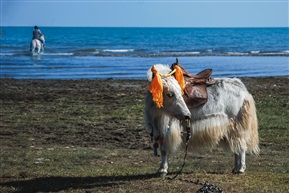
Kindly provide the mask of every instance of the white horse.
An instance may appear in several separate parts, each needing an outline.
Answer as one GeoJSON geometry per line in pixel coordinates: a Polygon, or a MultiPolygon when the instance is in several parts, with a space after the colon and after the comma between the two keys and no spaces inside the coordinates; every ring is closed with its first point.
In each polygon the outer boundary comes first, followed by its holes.
{"type": "MultiPolygon", "coordinates": [[[[44,51],[44,47],[41,41],[37,39],[33,39],[31,42],[30,47],[30,51],[32,55],[39,54],[44,51]]],[[[42,39],[44,43],[45,40],[44,37],[45,36],[41,36],[42,39]]]]}
{"type": "MultiPolygon", "coordinates": [[[[158,142],[160,147],[162,160],[158,172],[162,175],[166,175],[168,171],[168,156],[177,150],[186,136],[186,134],[182,134],[185,130],[185,119],[189,117],[190,121],[191,138],[188,145],[190,151],[197,151],[204,147],[211,148],[219,144],[226,145],[234,154],[235,159],[233,173],[242,173],[246,170],[245,159],[246,152],[258,154],[259,150],[258,127],[255,104],[253,97],[247,90],[244,84],[237,78],[228,78],[216,79],[215,84],[207,87],[208,97],[208,101],[203,105],[192,109],[188,109],[182,96],[181,88],[174,76],[169,76],[161,79],[163,86],[163,102],[162,107],[158,108],[151,92],[147,92],[145,100],[145,105],[144,116],[146,129],[153,134],[154,139],[158,142]]],[[[165,65],[158,64],[154,66],[159,73],[166,74],[170,73],[171,69],[165,65]]],[[[148,80],[152,82],[152,73],[150,69],[148,72],[148,80]]]]}

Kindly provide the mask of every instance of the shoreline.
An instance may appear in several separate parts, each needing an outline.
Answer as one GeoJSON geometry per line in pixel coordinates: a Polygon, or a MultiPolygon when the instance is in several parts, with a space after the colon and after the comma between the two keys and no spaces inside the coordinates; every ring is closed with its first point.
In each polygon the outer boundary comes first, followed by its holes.
{"type": "MultiPolygon", "coordinates": [[[[84,80],[91,81],[95,81],[99,80],[101,81],[105,80],[122,81],[147,81],[147,79],[145,78],[79,78],[75,79],[71,78],[67,79],[47,78],[16,78],[4,77],[0,77],[0,81],[3,80],[9,80],[22,81],[20,80],[27,81],[86,81],[84,80]]],[[[238,77],[240,76],[218,77],[214,77],[216,76],[212,75],[212,78],[230,78],[249,79],[258,79],[277,78],[288,78],[289,80],[289,74],[287,75],[268,76],[244,76],[238,77]]]]}

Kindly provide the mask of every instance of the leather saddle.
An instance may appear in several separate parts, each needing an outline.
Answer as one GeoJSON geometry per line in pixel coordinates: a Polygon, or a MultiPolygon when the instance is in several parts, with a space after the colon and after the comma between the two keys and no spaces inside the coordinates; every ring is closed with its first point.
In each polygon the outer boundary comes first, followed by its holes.
{"type": "Polygon", "coordinates": [[[212,69],[206,69],[202,71],[195,75],[191,74],[184,69],[185,68],[178,64],[178,59],[176,59],[176,63],[172,64],[173,65],[177,65],[182,69],[183,74],[185,81],[185,88],[183,98],[187,104],[188,108],[195,108],[200,106],[206,103],[208,99],[207,88],[207,86],[209,86],[215,83],[214,79],[210,77],[213,71],[212,69]]]}

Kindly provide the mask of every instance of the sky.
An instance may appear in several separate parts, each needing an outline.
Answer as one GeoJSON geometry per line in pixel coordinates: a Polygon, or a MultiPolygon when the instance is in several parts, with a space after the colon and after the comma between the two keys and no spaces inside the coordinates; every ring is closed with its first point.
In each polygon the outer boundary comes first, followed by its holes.
{"type": "Polygon", "coordinates": [[[288,27],[289,9],[289,0],[0,0],[1,12],[1,26],[32,26],[37,25],[41,27],[50,26],[69,26],[92,27],[288,27]]]}

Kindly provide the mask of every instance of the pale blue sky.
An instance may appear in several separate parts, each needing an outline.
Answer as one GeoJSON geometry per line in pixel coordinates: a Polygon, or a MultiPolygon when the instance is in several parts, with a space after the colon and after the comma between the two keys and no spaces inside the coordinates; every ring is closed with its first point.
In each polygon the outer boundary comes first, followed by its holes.
{"type": "Polygon", "coordinates": [[[105,27],[288,27],[289,9],[289,5],[288,0],[188,0],[184,1],[154,0],[67,0],[1,0],[1,26],[32,26],[37,25],[41,27],[48,26],[82,26],[105,27]]]}

